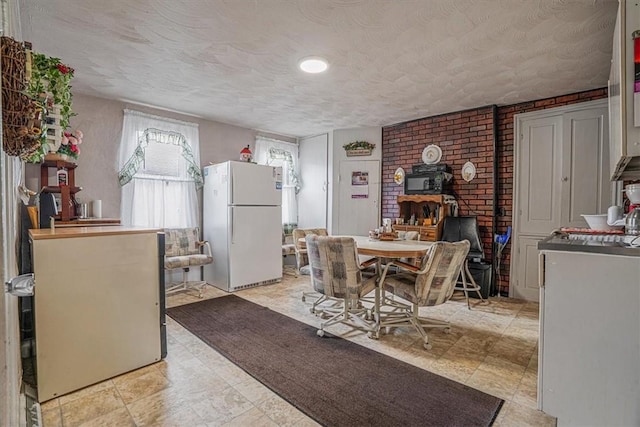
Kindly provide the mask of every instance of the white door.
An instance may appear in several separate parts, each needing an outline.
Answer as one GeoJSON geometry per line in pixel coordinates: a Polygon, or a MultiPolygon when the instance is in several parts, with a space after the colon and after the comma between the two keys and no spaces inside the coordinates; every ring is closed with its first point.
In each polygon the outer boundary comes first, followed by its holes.
{"type": "Polygon", "coordinates": [[[302,139],[299,143],[299,162],[301,189],[298,194],[298,228],[327,228],[327,199],[328,177],[328,134],[323,134],[316,136],[302,139]]]}
{"type": "Polygon", "coordinates": [[[608,129],[607,108],[603,107],[563,114],[564,127],[563,141],[569,141],[563,145],[564,151],[563,156],[565,160],[563,170],[567,171],[563,177],[563,193],[569,196],[562,198],[562,212],[565,213],[561,226],[576,227],[587,227],[587,225],[581,214],[597,214],[606,213],[610,203],[612,186],[609,177],[608,138],[608,129]]]}
{"type": "Polygon", "coordinates": [[[607,112],[606,100],[522,114],[516,118],[517,136],[515,170],[516,183],[514,197],[515,208],[510,287],[510,296],[531,300],[539,300],[537,257],[537,242],[548,235],[555,229],[563,227],[588,227],[581,215],[605,213],[610,203],[613,185],[608,181],[609,174],[607,112]]]}
{"type": "Polygon", "coordinates": [[[242,206],[234,206],[229,208],[230,225],[229,260],[229,291],[235,290],[243,286],[282,278],[281,229],[281,206],[262,206],[258,207],[242,206]]]}
{"type": "Polygon", "coordinates": [[[562,116],[530,120],[523,122],[519,152],[521,161],[518,173],[521,191],[518,192],[519,202],[519,231],[523,234],[547,234],[561,223],[561,199],[560,195],[562,179],[562,116]]]}
{"type": "Polygon", "coordinates": [[[230,190],[231,198],[230,203],[234,205],[281,205],[282,201],[282,195],[281,186],[277,186],[277,170],[275,167],[242,162],[230,162],[231,168],[231,175],[230,190]]]}
{"type": "Polygon", "coordinates": [[[379,199],[380,195],[380,162],[376,160],[344,161],[340,163],[338,222],[336,234],[367,236],[369,230],[376,228],[380,225],[379,199]]]}
{"type": "Polygon", "coordinates": [[[514,291],[510,297],[533,301],[537,301],[539,298],[538,266],[539,252],[537,248],[538,242],[542,240],[545,236],[534,237],[520,236],[518,239],[518,263],[517,267],[519,272],[516,283],[512,283],[514,291]]]}

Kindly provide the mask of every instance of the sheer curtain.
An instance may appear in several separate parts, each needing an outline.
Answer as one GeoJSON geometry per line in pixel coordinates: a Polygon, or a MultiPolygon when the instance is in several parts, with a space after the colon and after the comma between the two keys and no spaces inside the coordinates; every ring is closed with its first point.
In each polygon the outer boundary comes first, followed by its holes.
{"type": "Polygon", "coordinates": [[[121,220],[124,225],[168,228],[195,227],[199,224],[197,189],[202,186],[199,155],[199,132],[197,124],[180,121],[147,114],[131,110],[124,110],[122,137],[118,158],[118,176],[122,191],[121,210],[121,220]]]}
{"type": "Polygon", "coordinates": [[[259,164],[282,167],[283,175],[282,202],[282,221],[284,225],[291,224],[297,224],[297,218],[298,212],[296,195],[299,191],[298,148],[297,144],[281,141],[263,137],[256,137],[256,143],[255,147],[256,155],[256,162],[259,164]]]}

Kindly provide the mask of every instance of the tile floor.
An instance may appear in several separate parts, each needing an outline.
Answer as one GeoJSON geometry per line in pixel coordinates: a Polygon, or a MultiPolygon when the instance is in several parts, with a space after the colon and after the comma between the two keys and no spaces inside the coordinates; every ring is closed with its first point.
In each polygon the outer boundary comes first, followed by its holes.
{"type": "MultiPolygon", "coordinates": [[[[168,317],[168,355],[165,360],[47,402],[41,405],[44,426],[279,426],[316,426],[315,422],[262,385],[168,317]]],[[[423,349],[421,340],[415,331],[398,329],[376,341],[361,333],[338,326],[328,329],[357,343],[504,399],[505,403],[496,420],[496,426],[554,426],[557,420],[536,410],[537,347],[538,331],[538,304],[504,298],[493,298],[488,305],[474,305],[469,311],[463,298],[455,296],[453,300],[438,307],[427,309],[430,317],[452,321],[451,334],[436,330],[429,336],[434,347],[429,352],[423,349]]],[[[294,277],[286,274],[281,283],[240,291],[237,295],[309,324],[318,325],[320,319],[308,311],[310,304],[301,302],[301,292],[310,290],[308,276],[294,277]]],[[[197,296],[181,293],[168,297],[167,306],[173,306],[198,301],[197,296]]],[[[204,298],[218,297],[227,294],[208,286],[204,298]]]]}

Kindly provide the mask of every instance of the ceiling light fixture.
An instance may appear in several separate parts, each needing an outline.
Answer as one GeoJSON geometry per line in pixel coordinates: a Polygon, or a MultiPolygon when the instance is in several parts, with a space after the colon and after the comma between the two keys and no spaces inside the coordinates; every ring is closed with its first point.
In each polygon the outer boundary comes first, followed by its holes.
{"type": "Polygon", "coordinates": [[[308,57],[301,59],[298,65],[301,70],[308,73],[319,73],[323,72],[327,70],[329,66],[327,60],[323,58],[314,56],[312,57],[308,57]]]}

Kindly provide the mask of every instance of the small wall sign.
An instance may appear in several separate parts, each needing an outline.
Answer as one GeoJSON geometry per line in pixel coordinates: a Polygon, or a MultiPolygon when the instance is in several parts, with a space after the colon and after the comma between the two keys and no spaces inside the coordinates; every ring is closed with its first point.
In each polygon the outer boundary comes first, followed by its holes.
{"type": "Polygon", "coordinates": [[[375,148],[375,144],[370,143],[366,141],[355,141],[350,143],[343,145],[343,149],[344,148],[348,157],[357,156],[367,156],[371,155],[374,148],[375,148]]]}

